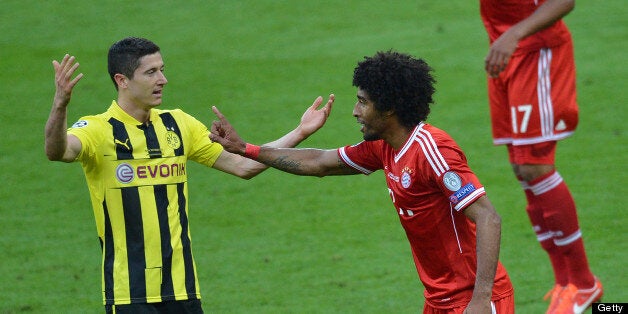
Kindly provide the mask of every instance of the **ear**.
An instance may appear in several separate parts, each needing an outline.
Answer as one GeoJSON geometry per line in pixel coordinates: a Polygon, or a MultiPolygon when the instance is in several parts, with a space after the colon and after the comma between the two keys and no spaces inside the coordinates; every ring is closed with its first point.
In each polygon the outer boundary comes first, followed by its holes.
{"type": "Polygon", "coordinates": [[[127,88],[128,84],[128,79],[125,75],[118,73],[114,75],[114,79],[119,89],[123,89],[127,88]]]}

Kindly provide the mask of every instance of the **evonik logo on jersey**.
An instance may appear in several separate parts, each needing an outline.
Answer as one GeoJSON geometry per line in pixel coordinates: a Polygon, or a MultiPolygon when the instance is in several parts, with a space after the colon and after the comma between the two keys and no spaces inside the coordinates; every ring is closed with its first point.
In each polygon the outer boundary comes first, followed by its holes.
{"type": "Polygon", "coordinates": [[[140,165],[135,168],[128,163],[122,163],[116,167],[116,177],[120,183],[126,184],[132,182],[135,178],[142,179],[146,179],[165,178],[177,176],[186,176],[186,163],[157,164],[155,165],[140,165]]]}

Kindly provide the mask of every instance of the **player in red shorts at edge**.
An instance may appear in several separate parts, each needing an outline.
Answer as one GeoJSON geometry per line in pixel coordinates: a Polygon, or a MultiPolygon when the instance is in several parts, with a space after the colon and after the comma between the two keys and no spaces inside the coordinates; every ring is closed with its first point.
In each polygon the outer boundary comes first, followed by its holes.
{"type": "Polygon", "coordinates": [[[424,61],[398,52],[381,52],[360,62],[354,72],[353,85],[357,87],[357,102],[352,113],[362,126],[364,141],[336,149],[275,149],[248,144],[242,140],[218,109],[214,110],[219,119],[212,126],[210,138],[219,143],[228,151],[251,158],[281,170],[295,174],[315,176],[369,174],[377,170],[384,170],[389,194],[408,238],[418,274],[425,288],[424,313],[514,313],[514,291],[506,271],[498,260],[501,229],[501,219],[486,195],[485,189],[471,170],[461,149],[447,133],[425,122],[430,111],[434,90],[430,67],[424,61]]]}
{"type": "Polygon", "coordinates": [[[601,298],[603,291],[601,283],[590,271],[578,222],[576,207],[569,189],[555,168],[555,153],[557,141],[572,135],[578,123],[578,109],[576,101],[575,68],[572,39],[568,29],[562,18],[574,9],[575,0],[480,0],[481,16],[491,43],[485,62],[485,68],[488,75],[488,88],[494,144],[508,146],[509,160],[527,198],[527,212],[538,240],[549,256],[555,277],[554,287],[545,296],[551,301],[546,313],[581,313],[594,302],[601,298]]]}

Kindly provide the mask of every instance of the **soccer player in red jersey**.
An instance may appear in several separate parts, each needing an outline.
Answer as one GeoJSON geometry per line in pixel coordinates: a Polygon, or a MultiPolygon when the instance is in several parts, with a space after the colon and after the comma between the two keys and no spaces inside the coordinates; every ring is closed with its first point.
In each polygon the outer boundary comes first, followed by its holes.
{"type": "Polygon", "coordinates": [[[551,300],[547,313],[581,313],[595,301],[601,298],[603,291],[601,283],[590,271],[578,221],[576,207],[570,191],[555,167],[556,142],[573,134],[578,122],[578,109],[576,101],[575,68],[572,39],[568,29],[562,18],[574,9],[575,0],[480,0],[481,16],[490,40],[490,48],[485,60],[485,69],[488,74],[488,88],[494,145],[507,145],[510,162],[527,198],[527,213],[539,242],[548,255],[553,268],[555,279],[554,286],[545,297],[551,300]]]}
{"type": "Polygon", "coordinates": [[[501,220],[487,196],[484,188],[469,167],[464,153],[447,133],[425,122],[430,111],[434,90],[431,69],[424,61],[402,53],[389,51],[380,52],[359,62],[354,72],[353,85],[357,87],[357,100],[353,112],[363,132],[364,142],[335,149],[277,149],[249,144],[242,140],[218,109],[214,110],[219,119],[212,125],[210,139],[220,143],[228,151],[251,158],[281,170],[295,174],[315,176],[366,174],[379,170],[384,170],[391,199],[409,241],[417,270],[425,289],[424,313],[514,313],[514,291],[506,271],[498,259],[500,244],[501,220]]]}

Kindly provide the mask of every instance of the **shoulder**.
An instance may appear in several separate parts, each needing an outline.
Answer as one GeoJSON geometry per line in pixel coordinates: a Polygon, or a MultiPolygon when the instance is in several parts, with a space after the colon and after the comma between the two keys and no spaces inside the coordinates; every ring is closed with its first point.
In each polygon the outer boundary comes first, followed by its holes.
{"type": "Polygon", "coordinates": [[[421,129],[421,132],[427,136],[433,139],[438,146],[444,146],[451,145],[458,146],[452,136],[446,131],[430,124],[424,124],[421,129]]]}
{"type": "Polygon", "coordinates": [[[186,115],[186,113],[182,110],[177,108],[173,109],[160,109],[155,108],[151,109],[156,114],[162,116],[160,115],[168,114],[177,117],[186,115]]]}
{"type": "Polygon", "coordinates": [[[165,115],[169,115],[179,121],[198,121],[195,117],[178,108],[174,109],[153,109],[157,114],[161,116],[165,115]]]}
{"type": "Polygon", "coordinates": [[[87,129],[102,128],[106,124],[110,117],[107,113],[102,113],[100,114],[84,116],[75,121],[70,127],[70,129],[87,129]]]}
{"type": "Polygon", "coordinates": [[[420,144],[424,153],[424,157],[431,162],[436,161],[447,162],[462,161],[466,160],[465,154],[455,140],[445,131],[432,125],[424,124],[417,133],[417,140],[420,144]]]}

